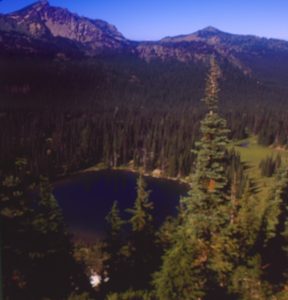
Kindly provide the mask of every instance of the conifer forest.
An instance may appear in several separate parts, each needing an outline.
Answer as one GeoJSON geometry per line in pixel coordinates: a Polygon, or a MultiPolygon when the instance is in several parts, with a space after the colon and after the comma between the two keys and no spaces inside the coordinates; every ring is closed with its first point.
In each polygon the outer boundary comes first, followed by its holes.
{"type": "Polygon", "coordinates": [[[209,27],[187,36],[167,37],[159,41],[140,42],[128,40],[112,25],[100,20],[93,20],[70,13],[67,9],[52,6],[46,1],[39,1],[13,13],[0,14],[0,300],[288,300],[288,41],[260,38],[250,35],[234,35],[209,27]],[[132,186],[132,192],[122,195],[111,182],[106,194],[95,188],[91,175],[103,170],[127,172],[127,179],[116,184],[132,186]],[[105,224],[99,232],[92,226],[88,233],[79,225],[87,217],[80,215],[81,207],[91,204],[75,186],[77,180],[81,181],[86,190],[93,189],[91,212],[95,209],[95,224],[105,224]],[[164,194],[155,194],[150,181],[165,188],[172,181],[185,190],[170,206],[164,194]],[[73,216],[77,216],[77,229],[70,224],[61,197],[61,188],[69,191],[73,216]],[[117,191],[111,203],[107,201],[109,189],[117,191]]]}

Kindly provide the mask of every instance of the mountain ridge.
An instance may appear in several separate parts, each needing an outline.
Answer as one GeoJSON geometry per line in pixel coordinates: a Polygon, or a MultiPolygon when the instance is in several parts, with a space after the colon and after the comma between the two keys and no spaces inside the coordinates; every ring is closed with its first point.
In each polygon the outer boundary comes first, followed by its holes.
{"type": "Polygon", "coordinates": [[[58,59],[70,59],[74,57],[87,57],[126,55],[149,62],[154,61],[168,62],[175,61],[182,63],[194,63],[207,64],[212,54],[221,62],[227,62],[248,76],[253,76],[265,81],[274,81],[281,82],[281,85],[288,84],[288,42],[284,40],[263,38],[251,35],[232,34],[220,30],[212,26],[209,26],[190,34],[166,37],[157,41],[135,41],[127,39],[116,27],[102,20],[83,17],[64,8],[51,6],[47,0],[34,3],[15,12],[0,15],[0,55],[13,55],[46,56],[58,59]]]}
{"type": "Polygon", "coordinates": [[[6,31],[15,32],[26,35],[33,39],[40,39],[53,42],[53,38],[63,38],[75,42],[75,47],[82,48],[83,54],[84,55],[98,54],[103,49],[111,48],[116,49],[123,48],[128,42],[118,30],[116,27],[102,20],[94,20],[72,13],[66,9],[52,6],[50,6],[48,1],[39,1],[15,12],[0,16],[0,31],[6,31]]]}
{"type": "Polygon", "coordinates": [[[66,8],[55,6],[50,5],[48,0],[40,0],[16,11],[6,14],[1,14],[0,12],[0,17],[9,17],[13,19],[22,17],[26,18],[29,16],[23,16],[23,13],[32,12],[41,14],[41,12],[47,13],[47,10],[52,10],[55,12],[59,11],[64,12],[79,19],[84,19],[91,22],[98,23],[99,26],[102,22],[102,27],[106,27],[105,29],[109,28],[110,31],[119,37],[119,39],[131,42],[135,44],[148,43],[155,43],[172,40],[175,41],[179,39],[193,36],[196,37],[201,37],[203,38],[208,35],[226,35],[258,39],[270,41],[280,41],[288,44],[287,40],[274,38],[260,37],[256,35],[250,34],[236,34],[223,31],[211,25],[206,26],[204,28],[188,34],[181,34],[174,36],[167,36],[162,38],[158,40],[151,40],[139,41],[126,38],[122,33],[120,33],[116,27],[101,19],[94,19],[81,16],[76,13],[71,12],[66,8]]]}

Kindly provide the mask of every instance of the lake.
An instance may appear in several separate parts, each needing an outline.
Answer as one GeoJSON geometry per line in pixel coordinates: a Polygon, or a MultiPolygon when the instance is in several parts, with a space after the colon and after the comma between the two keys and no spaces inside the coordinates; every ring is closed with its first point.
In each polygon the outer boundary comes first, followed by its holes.
{"type": "MultiPolygon", "coordinates": [[[[122,217],[127,219],[129,216],[125,209],[132,207],[136,198],[136,181],[139,174],[128,171],[118,170],[101,170],[101,171],[78,174],[58,181],[54,185],[54,194],[63,212],[65,222],[76,238],[87,240],[95,240],[104,235],[106,227],[105,217],[111,209],[113,202],[117,200],[121,211],[122,217]]],[[[182,183],[172,180],[149,177],[144,177],[147,183],[147,187],[151,192],[150,199],[154,204],[154,212],[156,221],[159,225],[168,215],[175,215],[177,211],[176,208],[179,202],[180,197],[186,195],[188,190],[188,186],[182,183]]]]}

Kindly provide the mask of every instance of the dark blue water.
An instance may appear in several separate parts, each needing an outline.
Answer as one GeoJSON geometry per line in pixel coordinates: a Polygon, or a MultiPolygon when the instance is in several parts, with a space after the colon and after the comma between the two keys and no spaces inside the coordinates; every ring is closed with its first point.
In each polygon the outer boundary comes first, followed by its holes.
{"type": "MultiPolygon", "coordinates": [[[[54,194],[62,210],[66,223],[76,236],[90,239],[94,237],[101,236],[105,232],[106,226],[105,217],[109,212],[114,201],[118,201],[119,207],[122,213],[123,218],[129,217],[125,209],[132,207],[136,197],[136,186],[137,174],[128,171],[112,170],[103,170],[101,171],[82,174],[73,176],[55,183],[54,188],[54,194]]],[[[188,189],[186,185],[172,180],[160,179],[145,177],[147,184],[147,188],[151,190],[150,199],[154,204],[154,215],[158,225],[169,215],[175,215],[177,206],[179,202],[180,197],[186,195],[188,189]]]]}

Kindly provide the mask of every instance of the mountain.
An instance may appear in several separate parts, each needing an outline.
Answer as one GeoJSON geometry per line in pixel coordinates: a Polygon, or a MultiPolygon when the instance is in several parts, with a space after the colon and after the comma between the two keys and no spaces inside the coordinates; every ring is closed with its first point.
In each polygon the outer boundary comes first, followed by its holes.
{"type": "Polygon", "coordinates": [[[243,70],[246,74],[250,74],[264,81],[276,82],[282,85],[288,85],[288,42],[283,40],[262,38],[251,35],[242,35],[226,33],[210,26],[189,35],[182,35],[174,37],[167,37],[161,40],[161,44],[172,44],[176,47],[182,44],[203,43],[213,48],[220,57],[226,57],[231,62],[243,70]]]}
{"type": "Polygon", "coordinates": [[[63,51],[63,54],[71,54],[71,52],[76,52],[87,56],[95,55],[113,49],[114,52],[123,50],[129,43],[115,27],[101,20],[92,20],[72,13],[65,9],[50,6],[48,1],[39,1],[19,11],[9,14],[0,16],[0,28],[2,40],[6,42],[1,44],[9,51],[13,51],[11,45],[13,39],[17,49],[22,48],[22,41],[25,45],[30,42],[30,47],[23,47],[23,52],[29,54],[40,52],[46,53],[45,51],[41,51],[41,47],[38,47],[40,42],[45,45],[49,44],[54,46],[46,48],[47,53],[60,54],[56,51],[63,51]],[[10,41],[6,36],[10,34],[10,41]]]}
{"type": "Polygon", "coordinates": [[[160,41],[150,42],[137,42],[128,40],[118,31],[116,27],[102,20],[94,20],[79,16],[62,8],[50,6],[48,1],[39,1],[18,11],[0,16],[0,55],[8,56],[15,55],[46,56],[61,59],[67,59],[75,57],[119,56],[131,57],[148,62],[154,61],[167,62],[174,61],[184,63],[207,64],[211,54],[215,55],[220,63],[228,64],[245,75],[273,85],[288,86],[288,42],[282,40],[262,38],[250,35],[239,35],[227,33],[210,26],[191,34],[164,38],[160,41]]]}

